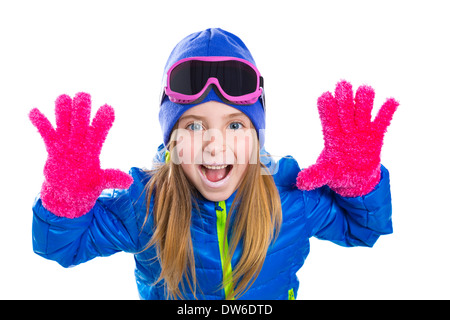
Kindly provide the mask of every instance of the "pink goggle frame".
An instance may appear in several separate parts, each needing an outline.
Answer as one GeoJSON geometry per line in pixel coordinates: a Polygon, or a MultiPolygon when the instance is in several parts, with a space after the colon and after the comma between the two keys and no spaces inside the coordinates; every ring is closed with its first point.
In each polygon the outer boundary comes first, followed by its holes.
{"type": "Polygon", "coordinates": [[[203,97],[204,99],[205,92],[213,83],[219,92],[220,92],[221,98],[228,102],[241,105],[249,105],[253,104],[261,97],[264,106],[264,100],[263,79],[258,70],[253,64],[241,58],[221,56],[209,56],[207,57],[191,57],[180,60],[170,67],[166,75],[164,91],[171,101],[175,103],[185,104],[189,104],[197,102],[203,97]],[[197,93],[190,95],[177,92],[172,89],[170,85],[172,72],[176,68],[180,65],[189,61],[221,62],[226,61],[237,61],[246,65],[252,69],[255,73],[256,78],[255,85],[255,89],[253,92],[241,95],[233,96],[227,93],[222,87],[218,79],[212,76],[207,80],[201,90],[197,93]]]}

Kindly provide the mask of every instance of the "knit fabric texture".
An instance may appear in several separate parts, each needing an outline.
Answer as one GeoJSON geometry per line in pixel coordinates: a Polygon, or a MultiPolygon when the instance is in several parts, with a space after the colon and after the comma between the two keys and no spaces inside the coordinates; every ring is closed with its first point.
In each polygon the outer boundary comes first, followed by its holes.
{"type": "Polygon", "coordinates": [[[115,188],[124,189],[128,188],[133,180],[131,176],[117,169],[101,169],[99,156],[104,142],[114,120],[114,109],[107,105],[100,107],[90,125],[91,101],[90,95],[86,93],[77,93],[73,100],[67,95],[60,95],[55,102],[56,128],[55,130],[48,119],[36,108],[32,110],[29,115],[30,120],[38,130],[44,140],[48,154],[44,170],[45,179],[41,191],[41,198],[45,208],[58,216],[70,218],[75,218],[84,215],[92,208],[103,189],[115,188]]]}
{"type": "Polygon", "coordinates": [[[384,135],[399,104],[395,99],[389,98],[382,106],[374,120],[371,122],[371,113],[375,94],[373,89],[369,86],[360,86],[357,90],[355,97],[353,97],[352,85],[344,80],[337,83],[334,97],[329,91],[319,97],[317,104],[323,130],[324,148],[315,164],[300,172],[297,179],[297,187],[302,190],[311,190],[326,185],[342,196],[353,197],[365,195],[374,189],[380,179],[380,156],[384,135]]]}

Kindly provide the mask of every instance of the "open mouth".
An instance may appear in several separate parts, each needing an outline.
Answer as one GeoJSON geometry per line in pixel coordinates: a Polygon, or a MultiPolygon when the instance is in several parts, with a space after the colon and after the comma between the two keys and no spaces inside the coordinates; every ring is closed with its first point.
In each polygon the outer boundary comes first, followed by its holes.
{"type": "Polygon", "coordinates": [[[219,165],[208,165],[200,165],[199,167],[202,177],[206,184],[212,187],[218,187],[224,184],[229,178],[231,172],[233,168],[233,165],[225,165],[227,164],[219,165]]]}

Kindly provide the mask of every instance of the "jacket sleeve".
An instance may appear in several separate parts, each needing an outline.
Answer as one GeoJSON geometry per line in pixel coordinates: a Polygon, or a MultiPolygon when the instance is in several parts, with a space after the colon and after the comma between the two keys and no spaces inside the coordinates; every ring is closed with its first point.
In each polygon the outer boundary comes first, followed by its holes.
{"type": "Polygon", "coordinates": [[[120,251],[131,252],[136,252],[140,250],[139,237],[141,230],[137,215],[144,205],[133,196],[138,193],[138,197],[142,192],[143,188],[141,178],[137,171],[132,169],[130,173],[133,177],[135,182],[128,190],[108,190],[104,191],[92,209],[86,214],[78,218],[72,219],[56,216],[43,207],[41,199],[38,197],[33,207],[33,222],[32,227],[34,252],[48,259],[56,261],[64,267],[74,266],[92,259],[98,256],[108,256],[120,251]]]}
{"type": "Polygon", "coordinates": [[[343,246],[367,246],[372,247],[381,235],[392,233],[392,222],[391,218],[392,210],[389,176],[388,170],[381,165],[381,177],[380,181],[373,191],[364,196],[352,198],[343,197],[335,193],[327,186],[308,192],[303,193],[305,204],[305,211],[308,231],[310,237],[314,236],[320,239],[328,240],[343,246]]]}

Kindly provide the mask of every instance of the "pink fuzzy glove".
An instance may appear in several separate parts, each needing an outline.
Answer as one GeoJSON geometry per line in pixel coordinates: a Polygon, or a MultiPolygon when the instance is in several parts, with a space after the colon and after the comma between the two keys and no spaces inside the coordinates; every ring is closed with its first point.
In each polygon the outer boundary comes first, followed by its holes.
{"type": "Polygon", "coordinates": [[[318,109],[323,129],[324,141],[324,148],[315,164],[299,173],[297,179],[297,187],[302,190],[311,190],[326,185],[339,194],[348,197],[362,196],[373,190],[380,180],[380,154],[384,135],[399,104],[392,98],[388,99],[382,106],[373,122],[371,122],[371,114],[375,92],[370,86],[362,86],[357,89],[355,99],[353,99],[352,85],[344,80],[336,84],[335,97],[329,92],[324,93],[318,100],[318,109]]]}
{"type": "Polygon", "coordinates": [[[48,155],[44,170],[45,179],[41,191],[41,198],[45,208],[58,216],[70,218],[75,218],[84,215],[92,208],[103,189],[112,188],[128,188],[133,180],[129,175],[121,171],[113,169],[101,170],[99,157],[102,145],[114,120],[114,111],[112,107],[105,105],[100,107],[90,126],[91,99],[88,93],[78,93],[73,100],[67,95],[60,95],[55,102],[56,129],[53,128],[49,120],[37,109],[31,110],[29,117],[34,126],[38,129],[45,143],[48,155]]]}

